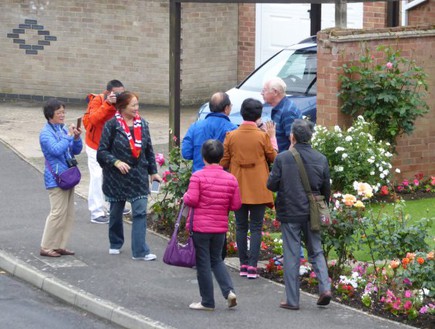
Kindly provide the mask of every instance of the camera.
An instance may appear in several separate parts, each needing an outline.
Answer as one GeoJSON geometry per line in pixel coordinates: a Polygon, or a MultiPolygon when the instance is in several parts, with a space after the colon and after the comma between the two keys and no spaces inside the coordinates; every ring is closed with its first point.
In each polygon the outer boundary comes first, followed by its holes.
{"type": "Polygon", "coordinates": [[[115,97],[117,97],[118,98],[121,94],[121,92],[114,92],[115,97]]]}
{"type": "Polygon", "coordinates": [[[66,159],[67,164],[69,168],[76,166],[77,166],[78,162],[75,158],[70,158],[66,159]]]}

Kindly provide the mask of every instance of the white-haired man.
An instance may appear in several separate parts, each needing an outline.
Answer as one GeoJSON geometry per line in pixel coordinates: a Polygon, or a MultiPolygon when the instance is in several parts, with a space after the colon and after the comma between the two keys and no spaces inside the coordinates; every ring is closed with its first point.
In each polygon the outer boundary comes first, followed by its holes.
{"type": "Polygon", "coordinates": [[[286,89],[287,87],[284,81],[280,77],[275,77],[265,82],[261,93],[265,102],[271,105],[273,108],[271,112],[271,117],[276,125],[276,135],[278,146],[278,154],[289,149],[290,143],[289,138],[292,124],[295,119],[302,118],[301,112],[295,105],[293,101],[286,96],[286,89]]]}

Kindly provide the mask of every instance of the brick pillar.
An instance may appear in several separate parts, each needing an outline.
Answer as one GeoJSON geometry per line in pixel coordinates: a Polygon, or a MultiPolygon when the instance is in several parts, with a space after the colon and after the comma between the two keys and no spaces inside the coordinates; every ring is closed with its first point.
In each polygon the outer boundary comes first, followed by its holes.
{"type": "Polygon", "coordinates": [[[255,36],[256,32],[255,25],[255,4],[239,4],[239,27],[238,31],[239,35],[238,40],[238,73],[237,71],[238,82],[245,78],[250,72],[254,70],[255,66],[255,36]]]}
{"type": "Polygon", "coordinates": [[[365,2],[363,5],[363,28],[367,29],[374,28],[382,28],[386,27],[386,2],[365,2]]]}

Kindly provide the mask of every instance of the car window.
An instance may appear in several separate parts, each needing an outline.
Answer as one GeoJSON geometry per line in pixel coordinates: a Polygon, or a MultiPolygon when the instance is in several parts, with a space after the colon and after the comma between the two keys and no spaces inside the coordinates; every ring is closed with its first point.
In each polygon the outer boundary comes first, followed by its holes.
{"type": "Polygon", "coordinates": [[[241,89],[260,92],[265,82],[271,78],[277,76],[282,78],[287,83],[287,94],[292,95],[316,95],[317,87],[316,81],[317,71],[317,54],[315,48],[308,48],[295,51],[286,49],[281,51],[264,64],[243,82],[239,87],[241,89]]]}

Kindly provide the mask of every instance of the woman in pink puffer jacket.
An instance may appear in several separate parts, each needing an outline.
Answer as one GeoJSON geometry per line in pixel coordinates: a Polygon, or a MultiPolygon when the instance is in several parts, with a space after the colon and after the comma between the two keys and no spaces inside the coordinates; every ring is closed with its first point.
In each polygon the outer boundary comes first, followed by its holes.
{"type": "Polygon", "coordinates": [[[205,167],[191,175],[188,189],[183,198],[186,205],[191,207],[194,214],[193,219],[193,237],[196,253],[197,278],[202,301],[190,304],[190,309],[212,311],[215,307],[212,272],[220,287],[222,294],[227,301],[229,308],[237,305],[235,292],[231,278],[222,259],[222,251],[228,226],[228,212],[241,208],[241,198],[237,179],[229,173],[223,170],[219,163],[223,155],[224,149],[222,143],[217,140],[207,140],[202,147],[202,155],[204,159],[205,167]]]}

